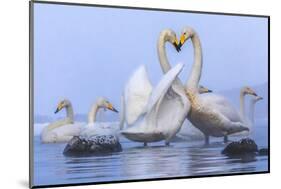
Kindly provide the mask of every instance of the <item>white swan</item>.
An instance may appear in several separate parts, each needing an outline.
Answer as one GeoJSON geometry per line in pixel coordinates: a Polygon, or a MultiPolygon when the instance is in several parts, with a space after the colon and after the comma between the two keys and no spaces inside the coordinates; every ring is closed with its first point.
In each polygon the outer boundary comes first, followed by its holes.
{"type": "Polygon", "coordinates": [[[239,98],[240,104],[240,108],[239,114],[235,113],[234,111],[235,109],[233,105],[223,96],[216,94],[209,94],[206,96],[204,98],[205,101],[212,101],[213,106],[216,106],[216,109],[220,110],[222,112],[229,118],[233,120],[238,119],[240,119],[243,123],[244,125],[248,127],[249,131],[245,131],[237,133],[231,134],[231,136],[247,136],[249,135],[252,128],[252,126],[250,122],[248,117],[245,112],[245,97],[246,95],[257,96],[256,92],[252,89],[251,88],[246,86],[241,88],[239,98]],[[224,108],[227,107],[229,108],[224,108]]]}
{"type": "Polygon", "coordinates": [[[80,134],[80,136],[81,136],[85,138],[90,138],[94,136],[101,135],[112,135],[116,136],[116,133],[119,132],[119,126],[118,128],[119,122],[97,122],[96,119],[97,114],[100,109],[104,109],[105,110],[107,109],[112,111],[118,113],[118,112],[113,106],[107,99],[103,97],[99,97],[96,101],[92,106],[88,114],[88,123],[82,130],[80,134]]]}
{"type": "MultiPolygon", "coordinates": [[[[255,110],[255,104],[259,101],[263,99],[263,98],[259,96],[257,96],[253,97],[250,101],[249,114],[249,116],[251,124],[251,126],[254,126],[255,122],[254,118],[255,110]]],[[[251,132],[251,129],[250,130],[251,132]]]]}
{"type": "Polygon", "coordinates": [[[121,133],[128,139],[139,142],[144,142],[145,146],[149,142],[154,142],[164,140],[166,145],[169,145],[170,141],[180,129],[185,118],[190,108],[190,104],[185,94],[184,88],[176,76],[181,72],[183,65],[179,64],[170,70],[170,66],[165,53],[165,43],[168,41],[173,44],[178,52],[178,42],[175,33],[169,29],[161,31],[158,42],[158,55],[161,65],[167,72],[153,90],[153,88],[148,78],[146,70],[144,66],[140,67],[133,75],[130,79],[125,88],[124,93],[125,119],[128,126],[127,128],[122,130],[121,133]]]}
{"type": "Polygon", "coordinates": [[[79,135],[79,134],[84,123],[78,123],[74,122],[74,114],[72,105],[70,101],[66,99],[60,101],[55,112],[56,113],[57,113],[65,107],[67,115],[65,119],[59,120],[54,122],[50,124],[44,128],[41,134],[41,141],[44,143],[52,143],[67,142],[74,136],[79,135]]]}
{"type": "MultiPolygon", "coordinates": [[[[147,101],[147,103],[144,107],[144,109],[140,110],[141,114],[137,116],[136,120],[126,116],[128,127],[120,132],[127,138],[134,141],[140,142],[144,142],[145,146],[149,142],[155,142],[165,140],[165,144],[168,145],[173,136],[178,132],[185,118],[190,107],[187,97],[185,96],[184,89],[175,84],[175,81],[183,66],[182,64],[179,64],[162,77],[162,78],[156,87],[152,91],[147,101]],[[127,121],[134,120],[133,124],[127,121]]],[[[134,109],[134,107],[126,106],[126,111],[130,111],[130,109],[134,109]]],[[[125,90],[125,96],[131,96],[126,92],[131,90],[125,90]]],[[[139,70],[143,70],[145,68],[141,67],[136,73],[140,73],[139,70]]],[[[130,88],[132,86],[127,86],[126,89],[130,88]]],[[[139,85],[137,82],[135,85],[139,85]]],[[[132,81],[130,79],[129,83],[132,81]]],[[[135,77],[133,76],[131,79],[135,77]]]]}
{"type": "Polygon", "coordinates": [[[187,82],[186,87],[188,97],[191,104],[191,110],[188,115],[188,118],[194,126],[204,133],[205,137],[205,143],[209,143],[209,136],[220,137],[225,137],[225,142],[227,139],[227,135],[243,131],[249,130],[243,122],[243,120],[239,114],[236,109],[231,106],[226,101],[223,106],[219,105],[210,98],[206,98],[205,96],[199,95],[198,86],[199,81],[200,81],[203,63],[202,62],[202,52],[200,40],[196,32],[190,27],[183,28],[182,34],[180,38],[179,49],[190,37],[193,43],[194,51],[194,62],[191,73],[187,82]]]}
{"type": "MultiPolygon", "coordinates": [[[[230,136],[248,136],[252,130],[252,122],[246,114],[245,111],[245,96],[248,95],[255,97],[256,98],[251,99],[250,109],[249,114],[250,112],[250,119],[254,108],[252,107],[255,100],[255,99],[259,100],[263,98],[262,97],[258,97],[255,91],[251,88],[246,86],[241,88],[239,97],[240,103],[240,115],[243,119],[245,125],[249,128],[250,132],[242,132],[233,134],[230,136]]],[[[184,125],[183,125],[181,130],[178,134],[179,137],[185,139],[196,139],[196,140],[200,139],[204,139],[204,135],[189,122],[185,121],[184,125]]],[[[227,104],[227,106],[232,106],[227,99],[223,96],[215,94],[216,95],[210,94],[206,94],[205,98],[214,102],[218,104],[217,108],[221,108],[223,112],[225,104],[227,104]]],[[[201,85],[199,88],[199,92],[200,94],[204,93],[208,93],[208,89],[204,88],[201,88],[201,85]]],[[[225,112],[230,114],[228,115],[231,116],[231,112],[225,112]]]]}
{"type": "Polygon", "coordinates": [[[113,106],[110,102],[103,97],[100,97],[92,106],[88,114],[88,123],[82,130],[79,136],[75,136],[69,141],[64,150],[63,154],[69,156],[77,156],[94,155],[98,155],[106,153],[118,152],[123,150],[119,141],[119,136],[118,138],[119,130],[119,122],[96,122],[96,115],[100,109],[104,109],[104,110],[108,109],[114,112],[118,112],[113,106]]]}
{"type": "MultiPolygon", "coordinates": [[[[196,140],[200,140],[204,139],[204,135],[200,130],[193,126],[191,122],[186,119],[183,124],[180,131],[177,133],[177,137],[178,137],[184,140],[189,140],[191,141],[196,140]]],[[[199,93],[202,94],[210,93],[213,91],[201,85],[199,87],[199,93]]]]}
{"type": "MultiPolygon", "coordinates": [[[[252,129],[253,125],[249,117],[250,116],[247,116],[245,108],[245,97],[246,95],[250,95],[252,97],[258,97],[255,91],[251,88],[247,86],[246,87],[242,87],[240,91],[240,114],[243,118],[244,122],[247,126],[249,128],[249,132],[245,132],[237,133],[235,134],[242,136],[242,135],[247,136],[252,132],[252,129]]],[[[249,108],[250,110],[251,106],[249,103],[249,108]]],[[[251,112],[252,111],[248,112],[251,113],[251,112]]]]}

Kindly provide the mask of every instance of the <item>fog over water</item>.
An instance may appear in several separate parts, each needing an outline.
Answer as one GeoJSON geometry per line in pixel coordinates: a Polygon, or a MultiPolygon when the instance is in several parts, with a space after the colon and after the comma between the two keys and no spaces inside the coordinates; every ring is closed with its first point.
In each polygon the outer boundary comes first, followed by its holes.
{"type": "MultiPolygon", "coordinates": [[[[240,88],[245,85],[254,86],[259,86],[267,83],[268,72],[267,61],[268,57],[267,52],[267,19],[263,18],[232,16],[165,12],[115,9],[58,5],[35,4],[34,47],[34,100],[35,116],[49,116],[54,119],[63,115],[53,115],[53,113],[59,100],[63,98],[70,99],[77,114],[87,114],[90,106],[98,96],[105,96],[118,108],[120,108],[120,96],[124,86],[129,77],[138,66],[142,64],[146,65],[152,83],[156,84],[162,76],[157,56],[156,44],[160,31],[166,28],[172,28],[179,36],[183,26],[192,26],[198,33],[202,42],[204,64],[202,78],[200,83],[215,91],[223,91],[240,88]]],[[[169,59],[172,65],[181,62],[186,65],[179,77],[185,82],[193,63],[193,49],[190,41],[183,46],[181,53],[177,53],[170,43],[166,45],[169,59]]]]}

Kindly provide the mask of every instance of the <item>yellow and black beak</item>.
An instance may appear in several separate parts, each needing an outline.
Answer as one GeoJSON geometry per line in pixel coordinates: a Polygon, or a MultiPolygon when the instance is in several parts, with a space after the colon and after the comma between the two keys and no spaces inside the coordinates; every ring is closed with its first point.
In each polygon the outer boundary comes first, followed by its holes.
{"type": "Polygon", "coordinates": [[[56,114],[57,113],[63,108],[63,105],[60,103],[54,113],[56,114]]]}
{"type": "Polygon", "coordinates": [[[179,43],[177,39],[175,39],[175,41],[173,43],[174,47],[176,48],[177,52],[181,51],[180,46],[179,48],[179,43]]]}
{"type": "Polygon", "coordinates": [[[118,113],[118,110],[115,109],[111,103],[108,103],[106,107],[108,109],[114,112],[118,113]]]}
{"type": "Polygon", "coordinates": [[[186,37],[183,33],[180,38],[180,41],[178,45],[178,48],[181,49],[181,48],[185,42],[187,38],[186,37]]]}

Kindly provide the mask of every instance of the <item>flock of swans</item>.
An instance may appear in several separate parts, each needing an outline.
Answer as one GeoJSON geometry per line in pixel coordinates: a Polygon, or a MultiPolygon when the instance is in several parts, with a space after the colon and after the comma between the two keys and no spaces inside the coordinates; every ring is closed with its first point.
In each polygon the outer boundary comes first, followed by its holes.
{"type": "Polygon", "coordinates": [[[209,144],[209,137],[223,137],[226,143],[229,135],[248,135],[252,130],[254,123],[254,107],[256,102],[262,99],[249,87],[242,87],[240,94],[240,110],[237,110],[229,101],[226,97],[215,94],[210,90],[199,85],[203,67],[201,43],[198,35],[193,28],[185,26],[178,41],[175,32],[170,29],[166,29],[161,32],[158,39],[157,48],[158,56],[163,75],[157,85],[153,86],[149,79],[145,65],[140,66],[132,75],[126,84],[121,97],[121,101],[120,122],[96,122],[96,113],[101,109],[106,109],[119,113],[106,98],[101,97],[97,99],[96,103],[92,105],[88,115],[88,123],[83,123],[75,122],[73,108],[69,100],[65,99],[60,102],[57,107],[56,113],[65,108],[68,116],[62,120],[56,121],[48,125],[42,132],[41,137],[41,141],[45,143],[68,142],[68,146],[72,144],[71,141],[74,137],[78,137],[88,140],[96,140],[96,137],[102,137],[102,141],[94,145],[102,145],[103,142],[114,146],[120,145],[119,140],[120,134],[132,141],[141,142],[145,146],[149,143],[163,141],[168,145],[178,132],[181,137],[187,137],[190,135],[195,135],[205,138],[205,143],[209,144]],[[183,46],[189,39],[192,41],[194,52],[194,62],[187,82],[184,84],[178,77],[184,66],[182,63],[172,67],[169,62],[166,53],[166,43],[172,44],[176,51],[180,52],[183,46]],[[249,108],[250,116],[247,116],[244,105],[245,95],[253,96],[249,108]],[[179,132],[185,120],[188,120],[188,127],[182,135],[179,132]]]}

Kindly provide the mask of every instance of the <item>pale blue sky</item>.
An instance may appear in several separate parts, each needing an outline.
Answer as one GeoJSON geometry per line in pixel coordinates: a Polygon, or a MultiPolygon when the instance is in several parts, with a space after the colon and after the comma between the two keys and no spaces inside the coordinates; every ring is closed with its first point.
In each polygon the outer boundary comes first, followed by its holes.
{"type": "MultiPolygon", "coordinates": [[[[59,99],[66,98],[71,99],[76,113],[87,113],[91,105],[98,96],[106,96],[118,109],[120,105],[120,97],[125,83],[134,70],[141,64],[146,64],[152,83],[156,84],[162,75],[157,57],[156,44],[160,31],[166,28],[172,28],[179,36],[183,26],[192,26],[199,34],[203,48],[203,55],[204,63],[201,84],[216,91],[240,87],[246,85],[252,86],[267,82],[268,73],[267,58],[268,41],[267,36],[267,19],[263,18],[184,13],[167,12],[89,7],[44,4],[35,4],[34,43],[34,90],[35,114],[52,115],[59,99]]],[[[184,45],[181,52],[177,53],[171,45],[167,45],[167,51],[170,62],[174,65],[178,62],[183,62],[185,67],[180,76],[184,82],[188,75],[193,59],[193,50],[190,42],[184,45]]]]}

